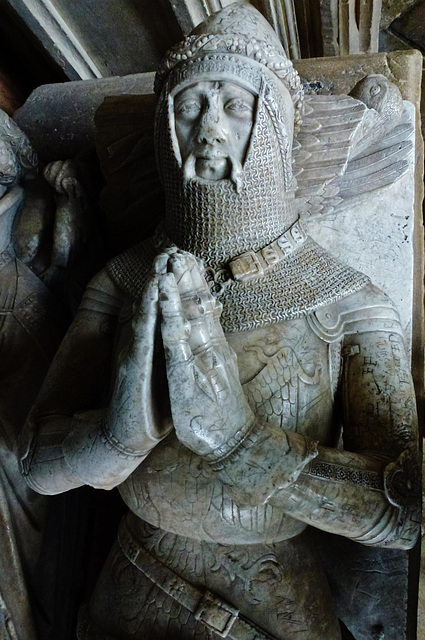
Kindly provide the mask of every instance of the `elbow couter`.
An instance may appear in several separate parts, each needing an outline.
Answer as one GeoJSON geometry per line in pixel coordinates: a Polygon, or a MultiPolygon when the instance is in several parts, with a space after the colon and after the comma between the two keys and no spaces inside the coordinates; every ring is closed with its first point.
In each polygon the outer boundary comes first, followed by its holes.
{"type": "Polygon", "coordinates": [[[365,545],[404,550],[408,550],[414,547],[417,541],[420,532],[421,516],[421,512],[420,507],[416,506],[401,508],[390,505],[382,516],[372,529],[370,529],[364,534],[355,538],[355,540],[365,545]]]}

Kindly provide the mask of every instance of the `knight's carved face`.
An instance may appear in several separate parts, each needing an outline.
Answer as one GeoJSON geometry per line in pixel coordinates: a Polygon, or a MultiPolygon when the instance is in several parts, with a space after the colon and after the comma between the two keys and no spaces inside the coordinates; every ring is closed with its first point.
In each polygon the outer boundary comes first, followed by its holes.
{"type": "Polygon", "coordinates": [[[256,98],[251,92],[229,81],[203,81],[187,87],[178,93],[174,99],[175,129],[181,155],[184,174],[186,179],[197,177],[214,181],[235,176],[241,172],[254,122],[256,98]]]}

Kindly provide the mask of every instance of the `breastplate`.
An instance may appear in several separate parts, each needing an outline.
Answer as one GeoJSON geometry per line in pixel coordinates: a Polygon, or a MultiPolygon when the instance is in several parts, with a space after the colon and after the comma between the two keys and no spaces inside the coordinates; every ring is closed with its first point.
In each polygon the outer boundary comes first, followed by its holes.
{"type": "MultiPolygon", "coordinates": [[[[228,544],[270,542],[289,538],[299,533],[305,525],[285,515],[281,509],[266,504],[255,507],[240,508],[206,462],[180,444],[174,434],[170,434],[119,488],[124,500],[135,514],[152,524],[172,533],[228,544]]],[[[228,334],[229,342],[237,354],[241,381],[249,403],[261,422],[307,435],[325,445],[333,444],[336,436],[333,397],[336,383],[331,371],[331,348],[311,330],[304,317],[245,332],[228,334]]]]}

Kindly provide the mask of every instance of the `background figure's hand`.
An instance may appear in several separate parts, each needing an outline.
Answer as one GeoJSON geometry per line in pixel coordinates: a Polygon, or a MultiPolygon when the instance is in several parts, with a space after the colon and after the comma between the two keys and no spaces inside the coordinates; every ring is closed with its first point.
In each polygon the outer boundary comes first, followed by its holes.
{"type": "Polygon", "coordinates": [[[63,161],[60,160],[51,162],[46,166],[43,172],[44,177],[48,183],[55,191],[59,195],[65,195],[71,198],[80,198],[82,195],[82,190],[78,178],[78,173],[74,162],[70,159],[63,161]]]}
{"type": "Polygon", "coordinates": [[[55,191],[57,204],[53,232],[53,242],[50,267],[64,269],[68,267],[71,255],[76,255],[87,240],[87,224],[84,213],[85,202],[83,191],[78,179],[78,173],[75,163],[71,160],[58,160],[50,163],[45,167],[43,175],[47,182],[55,191]]]}
{"type": "Polygon", "coordinates": [[[198,454],[211,457],[220,457],[231,451],[249,431],[254,422],[254,416],[245,397],[239,378],[236,356],[228,344],[220,323],[221,306],[212,295],[194,256],[178,252],[171,256],[168,262],[168,273],[159,277],[160,305],[162,316],[162,335],[165,353],[172,416],[177,436],[183,444],[198,454]]]}

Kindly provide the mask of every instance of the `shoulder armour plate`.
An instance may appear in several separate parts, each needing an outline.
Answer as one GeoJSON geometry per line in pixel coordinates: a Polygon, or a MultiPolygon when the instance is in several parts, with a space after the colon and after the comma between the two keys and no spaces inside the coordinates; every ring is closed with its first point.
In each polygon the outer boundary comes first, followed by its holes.
{"type": "Polygon", "coordinates": [[[320,308],[307,315],[307,322],[314,333],[327,343],[339,342],[344,335],[380,331],[397,333],[403,337],[403,333],[398,312],[390,298],[382,291],[372,284],[368,284],[360,290],[341,299],[329,305],[320,308]]]}

